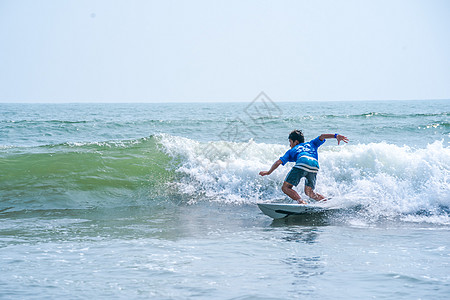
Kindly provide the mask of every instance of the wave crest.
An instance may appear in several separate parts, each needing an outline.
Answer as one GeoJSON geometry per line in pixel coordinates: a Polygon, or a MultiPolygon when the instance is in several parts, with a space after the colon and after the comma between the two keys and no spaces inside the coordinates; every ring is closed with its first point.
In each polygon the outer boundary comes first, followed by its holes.
{"type": "MultiPolygon", "coordinates": [[[[279,189],[292,164],[279,168],[269,176],[262,177],[258,175],[259,171],[268,169],[288,148],[284,145],[260,143],[250,140],[246,142],[236,143],[223,141],[205,142],[164,134],[135,140],[113,141],[94,143],[70,143],[36,147],[32,154],[28,148],[25,153],[16,149],[5,149],[0,158],[1,209],[11,208],[15,210],[45,208],[63,208],[129,205],[146,205],[176,200],[185,203],[195,203],[201,201],[211,201],[226,204],[250,204],[260,201],[285,201],[286,197],[279,189]]],[[[345,208],[360,207],[359,216],[371,220],[382,218],[401,218],[419,215],[418,221],[428,217],[448,222],[450,213],[450,149],[444,146],[442,141],[437,141],[422,148],[402,147],[384,142],[366,144],[338,146],[329,141],[319,149],[320,171],[317,178],[317,191],[333,199],[329,204],[345,208]]],[[[304,199],[303,182],[296,188],[304,199]]]]}
{"type": "MultiPolygon", "coordinates": [[[[334,198],[333,203],[346,207],[362,206],[365,215],[369,218],[394,217],[426,211],[430,214],[447,214],[450,206],[449,176],[450,172],[450,149],[443,146],[443,141],[436,141],[425,148],[415,149],[405,146],[401,147],[383,142],[357,145],[335,146],[325,144],[319,151],[321,170],[318,174],[317,191],[327,196],[334,198]]],[[[287,150],[283,145],[256,143],[251,140],[246,143],[214,142],[202,143],[188,139],[164,135],[159,138],[165,152],[179,162],[175,170],[179,177],[175,184],[181,193],[189,195],[191,203],[206,198],[211,201],[227,203],[252,203],[263,200],[285,199],[280,187],[290,167],[280,167],[269,176],[263,177],[258,176],[259,171],[269,169],[272,163],[287,150]]],[[[297,189],[303,198],[303,180],[297,189]]]]}

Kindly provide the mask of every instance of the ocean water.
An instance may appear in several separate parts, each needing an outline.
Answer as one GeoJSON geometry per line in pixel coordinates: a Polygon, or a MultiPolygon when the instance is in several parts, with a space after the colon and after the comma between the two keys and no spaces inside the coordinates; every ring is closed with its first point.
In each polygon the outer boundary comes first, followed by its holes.
{"type": "MultiPolygon", "coordinates": [[[[250,103],[142,104],[0,104],[0,299],[355,299],[446,299],[450,293],[450,100],[428,101],[317,102],[279,103],[262,94],[250,103]],[[326,205],[338,209],[329,214],[273,220],[260,212],[255,203],[261,201],[289,202],[279,188],[292,165],[280,167],[270,176],[260,177],[258,172],[269,168],[289,147],[288,134],[292,129],[302,129],[308,141],[323,133],[340,133],[351,139],[348,144],[338,146],[334,139],[328,140],[319,150],[320,171],[317,178],[317,191],[332,198],[326,205]]],[[[306,200],[302,181],[297,189],[306,200]]]]}

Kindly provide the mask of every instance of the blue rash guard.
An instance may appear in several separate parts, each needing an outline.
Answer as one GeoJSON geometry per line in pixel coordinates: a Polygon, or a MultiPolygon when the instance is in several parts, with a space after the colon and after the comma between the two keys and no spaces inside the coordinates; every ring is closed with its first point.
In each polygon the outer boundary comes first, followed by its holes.
{"type": "Polygon", "coordinates": [[[312,173],[317,173],[319,169],[318,156],[318,148],[325,142],[325,138],[322,142],[318,137],[308,142],[299,144],[288,150],[280,159],[282,161],[282,165],[284,165],[288,162],[296,162],[294,168],[299,168],[312,173]]]}

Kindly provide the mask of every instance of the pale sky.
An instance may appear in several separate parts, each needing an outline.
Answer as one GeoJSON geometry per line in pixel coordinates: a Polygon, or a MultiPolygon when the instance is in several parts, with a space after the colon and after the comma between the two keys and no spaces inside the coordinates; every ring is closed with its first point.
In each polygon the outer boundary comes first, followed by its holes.
{"type": "Polygon", "coordinates": [[[277,101],[390,100],[429,99],[450,99],[450,0],[315,0],[272,1],[236,0],[219,1],[211,0],[171,1],[53,0],[0,0],[0,102],[202,102],[251,101],[262,91],[277,101]]]}

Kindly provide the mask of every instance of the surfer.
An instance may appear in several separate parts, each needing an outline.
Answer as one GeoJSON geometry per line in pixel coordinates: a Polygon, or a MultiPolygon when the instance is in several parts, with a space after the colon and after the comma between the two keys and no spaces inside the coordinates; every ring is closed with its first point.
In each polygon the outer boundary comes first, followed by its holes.
{"type": "Polygon", "coordinates": [[[305,143],[302,131],[298,130],[294,130],[289,135],[290,149],[272,165],[269,171],[261,171],[258,175],[265,176],[271,174],[280,165],[284,165],[288,162],[294,162],[296,163],[286,177],[281,189],[287,196],[301,204],[307,204],[293,188],[299,184],[301,178],[306,177],[304,191],[307,196],[317,201],[326,200],[324,196],[314,191],[316,180],[316,176],[319,169],[318,156],[318,148],[328,139],[334,138],[337,139],[339,145],[341,141],[348,143],[348,138],[339,134],[323,134],[310,141],[305,143]]]}

